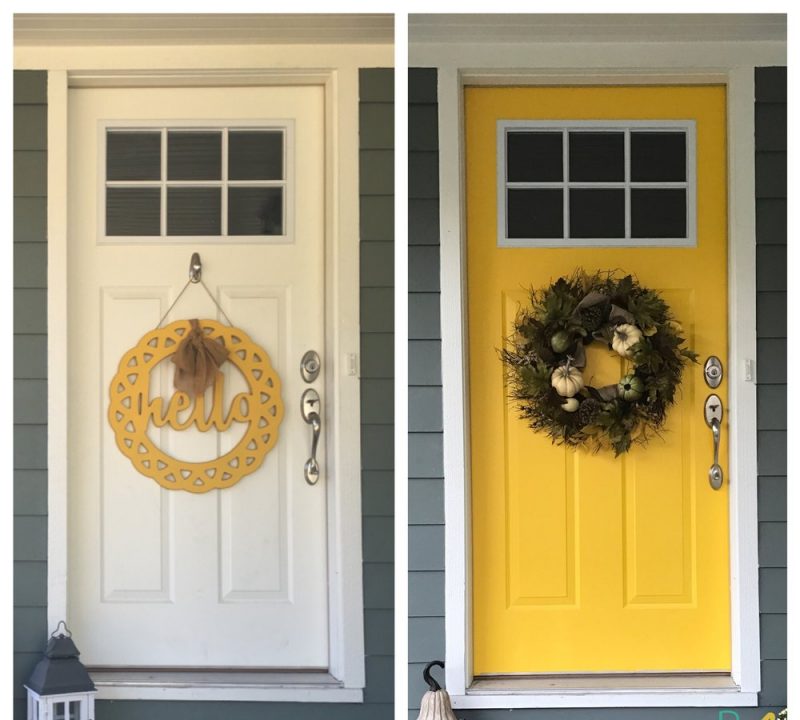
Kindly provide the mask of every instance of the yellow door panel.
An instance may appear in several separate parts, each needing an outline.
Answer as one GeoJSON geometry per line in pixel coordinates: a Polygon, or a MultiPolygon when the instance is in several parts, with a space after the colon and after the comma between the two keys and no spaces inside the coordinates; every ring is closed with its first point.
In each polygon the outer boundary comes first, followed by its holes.
{"type": "MultiPolygon", "coordinates": [[[[580,267],[588,271],[622,269],[663,294],[684,328],[687,342],[703,359],[712,354],[727,359],[726,98],[723,86],[619,87],[466,88],[465,97],[467,242],[473,593],[473,669],[475,674],[532,673],[725,671],[730,669],[730,611],[727,483],[717,492],[707,482],[712,456],[712,436],[703,419],[703,402],[710,391],[703,381],[701,364],[689,367],[663,436],[615,460],[613,454],[568,450],[531,431],[507,399],[502,366],[497,354],[530,287],[542,287],[580,267]],[[497,122],[501,120],[694,120],[696,124],[697,180],[697,247],[613,247],[499,248],[497,242],[497,122]]],[[[596,386],[618,381],[622,361],[596,344],[590,347],[585,375],[596,386]]],[[[719,454],[727,476],[727,414],[719,454]]],[[[727,407],[726,381],[716,391],[727,407]]]]}

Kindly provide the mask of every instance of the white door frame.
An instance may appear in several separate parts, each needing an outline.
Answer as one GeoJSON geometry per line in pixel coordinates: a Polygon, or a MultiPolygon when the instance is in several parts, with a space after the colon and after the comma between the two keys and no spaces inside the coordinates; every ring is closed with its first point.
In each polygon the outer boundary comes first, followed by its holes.
{"type": "Polygon", "coordinates": [[[186,683],[154,678],[98,684],[98,698],[129,699],[362,702],[365,684],[364,625],[362,574],[360,427],[360,379],[348,370],[359,351],[359,285],[358,68],[393,65],[392,45],[248,45],[233,45],[88,47],[84,46],[17,47],[14,68],[48,70],[48,350],[48,625],[52,628],[67,615],[67,357],[67,156],[68,88],[74,86],[116,86],[254,84],[315,84],[325,87],[326,177],[325,220],[326,284],[326,366],[332,392],[331,421],[333,442],[329,443],[328,509],[329,575],[329,670],[317,678],[284,676],[235,686],[222,677],[203,677],[186,683]]]}
{"type": "Polygon", "coordinates": [[[773,42],[718,45],[712,42],[664,43],[587,42],[571,47],[569,42],[522,41],[506,44],[492,37],[486,42],[461,43],[451,36],[439,44],[429,37],[409,49],[412,66],[438,68],[438,87],[442,364],[448,370],[443,376],[443,429],[445,520],[445,657],[447,686],[455,708],[713,706],[756,706],[761,683],[759,638],[756,390],[754,370],[756,349],[754,66],[785,63],[785,44],[773,42]],[[522,685],[490,693],[473,684],[471,652],[471,560],[468,383],[466,303],[463,88],[468,85],[605,84],[684,84],[712,82],[727,85],[728,135],[729,334],[730,518],[732,681],[730,688],[697,687],[667,690],[649,687],[633,690],[615,690],[612,684],[592,690],[549,689],[544,691],[522,685]]]}

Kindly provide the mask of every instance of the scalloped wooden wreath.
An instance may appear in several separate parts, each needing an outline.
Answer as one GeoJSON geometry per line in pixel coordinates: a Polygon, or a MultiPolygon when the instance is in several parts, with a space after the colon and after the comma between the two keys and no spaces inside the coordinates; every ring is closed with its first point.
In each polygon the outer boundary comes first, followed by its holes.
{"type": "Polygon", "coordinates": [[[223,410],[223,383],[221,373],[213,368],[213,402],[209,413],[206,409],[204,392],[198,392],[193,399],[187,392],[178,389],[165,405],[163,397],[150,398],[150,375],[157,365],[175,354],[180,344],[192,331],[192,320],[179,320],[146,333],[135,346],[124,354],[109,389],[110,397],[108,417],[118,447],[140,473],[154,480],[163,488],[200,493],[230,487],[260,467],[265,457],[278,440],[278,430],[284,414],[280,379],[271,364],[268,354],[241,329],[205,319],[197,322],[205,337],[222,344],[227,351],[227,358],[244,376],[249,390],[234,397],[226,414],[223,410]],[[215,430],[226,431],[234,422],[248,424],[245,433],[233,449],[216,459],[200,462],[190,462],[171,457],[148,437],[150,423],[157,427],[167,426],[179,431],[194,426],[201,431],[215,430]]]}

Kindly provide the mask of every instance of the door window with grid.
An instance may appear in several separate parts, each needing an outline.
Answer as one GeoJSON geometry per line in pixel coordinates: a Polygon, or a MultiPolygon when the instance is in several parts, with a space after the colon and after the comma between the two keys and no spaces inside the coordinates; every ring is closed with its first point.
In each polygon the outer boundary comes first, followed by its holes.
{"type": "Polygon", "coordinates": [[[114,242],[167,240],[173,241],[228,238],[237,242],[291,242],[292,211],[291,202],[291,124],[257,124],[242,126],[193,126],[181,123],[171,127],[135,127],[105,126],[100,141],[102,192],[99,239],[114,242]]]}
{"type": "Polygon", "coordinates": [[[537,121],[498,121],[497,201],[498,205],[498,245],[502,247],[635,246],[694,246],[696,242],[695,219],[695,146],[694,123],[690,121],[579,121],[555,123],[537,121]]]}

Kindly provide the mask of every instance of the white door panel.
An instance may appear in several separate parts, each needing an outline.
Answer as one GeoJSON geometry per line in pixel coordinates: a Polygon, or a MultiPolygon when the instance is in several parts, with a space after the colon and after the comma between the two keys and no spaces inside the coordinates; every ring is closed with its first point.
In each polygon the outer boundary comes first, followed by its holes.
{"type": "MultiPolygon", "coordinates": [[[[324,173],[323,90],[318,87],[237,88],[79,89],[70,91],[69,120],[69,526],[68,607],[70,628],[81,638],[82,659],[90,666],[324,668],[328,666],[327,548],[325,475],[317,487],[306,485],[302,470],[310,448],[310,430],[298,412],[300,397],[306,386],[299,374],[300,357],[311,347],[324,357],[324,173]],[[184,286],[192,250],[202,254],[203,279],[232,322],[266,350],[281,381],[285,411],[277,443],[260,468],[230,488],[199,494],[167,490],[138,472],[118,450],[106,418],[109,385],[122,355],[156,324],[184,286]],[[287,243],[275,244],[222,238],[193,247],[190,239],[99,243],[103,177],[99,150],[106,123],[201,122],[231,124],[257,120],[290,120],[292,128],[295,215],[287,243]]],[[[149,428],[149,436],[172,456],[195,461],[217,457],[231,449],[245,429],[235,424],[227,432],[149,428]]],[[[200,286],[189,287],[165,322],[194,317],[225,320],[200,286]]],[[[172,391],[172,366],[167,360],[153,374],[153,392],[168,398],[172,391]]],[[[223,374],[226,401],[245,389],[244,378],[227,362],[223,374]]],[[[314,384],[325,402],[324,372],[314,384]]],[[[324,468],[325,441],[319,451],[324,468]]]]}

